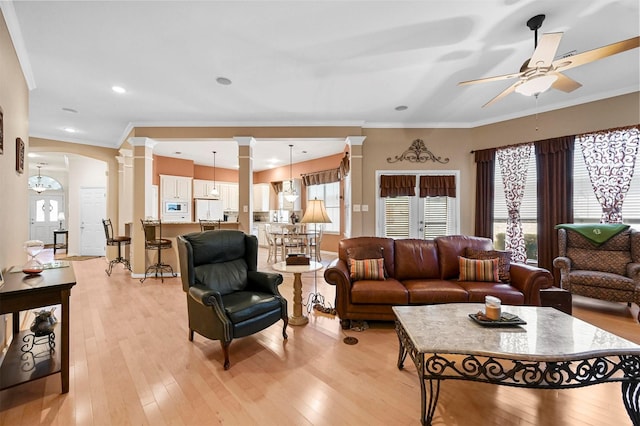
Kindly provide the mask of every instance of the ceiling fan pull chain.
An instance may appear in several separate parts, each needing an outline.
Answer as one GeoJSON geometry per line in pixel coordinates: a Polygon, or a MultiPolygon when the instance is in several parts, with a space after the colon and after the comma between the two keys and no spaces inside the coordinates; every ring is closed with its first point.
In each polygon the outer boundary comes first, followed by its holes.
{"type": "Polygon", "coordinates": [[[535,94],[535,124],[536,126],[535,131],[537,132],[539,128],[538,127],[538,115],[539,111],[538,104],[538,98],[539,94],[535,94]]]}

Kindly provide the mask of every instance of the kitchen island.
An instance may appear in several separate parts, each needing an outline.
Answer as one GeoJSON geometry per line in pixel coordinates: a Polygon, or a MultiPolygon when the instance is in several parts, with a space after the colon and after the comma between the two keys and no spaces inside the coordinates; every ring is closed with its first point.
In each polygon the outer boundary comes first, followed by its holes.
{"type": "MultiPolygon", "coordinates": [[[[177,236],[201,231],[199,222],[172,222],[162,221],[162,238],[171,240],[172,244],[171,249],[163,250],[162,255],[162,262],[172,266],[174,272],[180,274],[180,269],[177,245],[177,236]]],[[[220,221],[220,229],[225,230],[242,230],[239,222],[230,222],[220,221]]],[[[145,250],[145,265],[150,265],[155,263],[156,251],[145,250]]],[[[132,236],[131,226],[136,226],[136,224],[126,223],[125,230],[127,236],[132,236]]],[[[141,226],[138,222],[137,226],[141,226]]]]}

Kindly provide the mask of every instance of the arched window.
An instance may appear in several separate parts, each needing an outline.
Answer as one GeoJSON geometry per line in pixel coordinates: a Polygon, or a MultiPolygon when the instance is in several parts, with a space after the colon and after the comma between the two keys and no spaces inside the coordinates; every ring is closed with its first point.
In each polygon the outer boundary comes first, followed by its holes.
{"type": "Polygon", "coordinates": [[[39,174],[35,176],[30,176],[28,180],[28,188],[38,193],[41,193],[45,191],[50,190],[57,191],[62,190],[62,185],[55,179],[51,177],[47,176],[42,176],[39,174]]]}

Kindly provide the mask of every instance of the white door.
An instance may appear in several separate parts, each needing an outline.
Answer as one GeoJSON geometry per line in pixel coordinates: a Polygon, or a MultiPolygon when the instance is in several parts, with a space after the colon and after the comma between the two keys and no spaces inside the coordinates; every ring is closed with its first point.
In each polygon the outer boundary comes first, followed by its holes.
{"type": "Polygon", "coordinates": [[[44,191],[42,194],[30,194],[30,239],[40,240],[47,244],[53,244],[53,231],[59,227],[58,214],[64,211],[63,195],[53,195],[44,191]]]}
{"type": "Polygon", "coordinates": [[[106,188],[80,188],[80,255],[91,256],[104,256],[106,251],[106,239],[102,223],[102,219],[106,218],[106,188]]]}

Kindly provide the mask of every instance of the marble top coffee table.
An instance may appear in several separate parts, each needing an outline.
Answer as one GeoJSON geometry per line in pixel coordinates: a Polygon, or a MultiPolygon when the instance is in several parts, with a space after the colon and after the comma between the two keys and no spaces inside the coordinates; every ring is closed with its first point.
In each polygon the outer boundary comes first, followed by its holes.
{"type": "Polygon", "coordinates": [[[640,346],[553,308],[522,306],[503,306],[503,312],[514,314],[526,321],[526,325],[504,327],[482,326],[468,316],[484,309],[484,304],[457,303],[452,304],[392,307],[397,318],[395,327],[399,340],[398,368],[402,369],[408,353],[415,364],[421,384],[421,423],[430,425],[434,417],[441,381],[447,379],[469,380],[518,387],[556,389],[580,387],[615,381],[622,382],[622,394],[624,405],[634,425],[640,425],[640,346]],[[427,380],[429,385],[429,400],[427,401],[427,380]]]}

